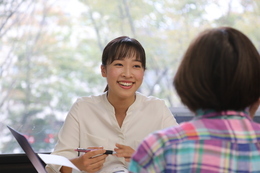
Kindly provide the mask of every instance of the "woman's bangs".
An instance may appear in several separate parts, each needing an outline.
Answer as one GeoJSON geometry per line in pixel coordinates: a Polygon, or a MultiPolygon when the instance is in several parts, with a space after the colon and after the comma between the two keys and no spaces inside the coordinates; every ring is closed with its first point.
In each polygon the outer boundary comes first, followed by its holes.
{"type": "Polygon", "coordinates": [[[120,60],[126,58],[136,57],[136,60],[141,61],[141,56],[139,51],[138,53],[138,51],[135,47],[126,45],[120,45],[117,50],[116,53],[115,58],[114,56],[114,60],[120,60]]]}

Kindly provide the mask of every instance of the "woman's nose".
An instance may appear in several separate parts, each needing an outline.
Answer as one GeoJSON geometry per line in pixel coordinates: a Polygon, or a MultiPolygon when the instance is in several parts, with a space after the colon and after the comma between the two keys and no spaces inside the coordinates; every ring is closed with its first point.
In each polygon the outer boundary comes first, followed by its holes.
{"type": "Polygon", "coordinates": [[[125,68],[124,69],[122,75],[122,76],[127,77],[132,77],[132,73],[131,68],[127,67],[125,68]]]}

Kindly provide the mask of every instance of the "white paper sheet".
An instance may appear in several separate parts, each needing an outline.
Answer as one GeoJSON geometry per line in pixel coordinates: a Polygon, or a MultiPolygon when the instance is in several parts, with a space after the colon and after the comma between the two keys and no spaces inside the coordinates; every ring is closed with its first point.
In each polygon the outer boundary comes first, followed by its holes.
{"type": "Polygon", "coordinates": [[[80,172],[80,171],[71,161],[66,158],[62,156],[57,155],[43,154],[38,154],[41,159],[47,164],[52,164],[65,166],[70,167],[80,172]]]}

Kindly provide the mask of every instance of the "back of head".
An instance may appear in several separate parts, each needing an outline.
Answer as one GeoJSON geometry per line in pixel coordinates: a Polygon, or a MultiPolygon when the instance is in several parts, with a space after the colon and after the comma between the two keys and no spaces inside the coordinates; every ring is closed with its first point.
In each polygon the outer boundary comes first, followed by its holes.
{"type": "Polygon", "coordinates": [[[228,110],[242,110],[257,101],[260,96],[260,55],[248,37],[241,32],[233,28],[227,27],[220,27],[218,28],[210,29],[203,32],[191,43],[186,52],[174,78],[174,86],[184,105],[186,105],[190,110],[194,111],[198,109],[213,109],[217,111],[228,110]]]}

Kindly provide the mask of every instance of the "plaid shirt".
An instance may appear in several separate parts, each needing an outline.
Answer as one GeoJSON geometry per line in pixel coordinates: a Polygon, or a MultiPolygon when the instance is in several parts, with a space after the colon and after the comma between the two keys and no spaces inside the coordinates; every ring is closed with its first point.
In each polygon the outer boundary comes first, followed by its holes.
{"type": "Polygon", "coordinates": [[[156,132],[150,135],[144,140],[135,153],[130,163],[129,170],[131,172],[142,172],[157,173],[161,172],[172,173],[176,172],[181,173],[256,173],[260,173],[260,124],[255,123],[245,112],[226,111],[217,113],[212,111],[202,112],[200,109],[196,114],[192,121],[183,123],[178,126],[173,127],[156,132]]]}

